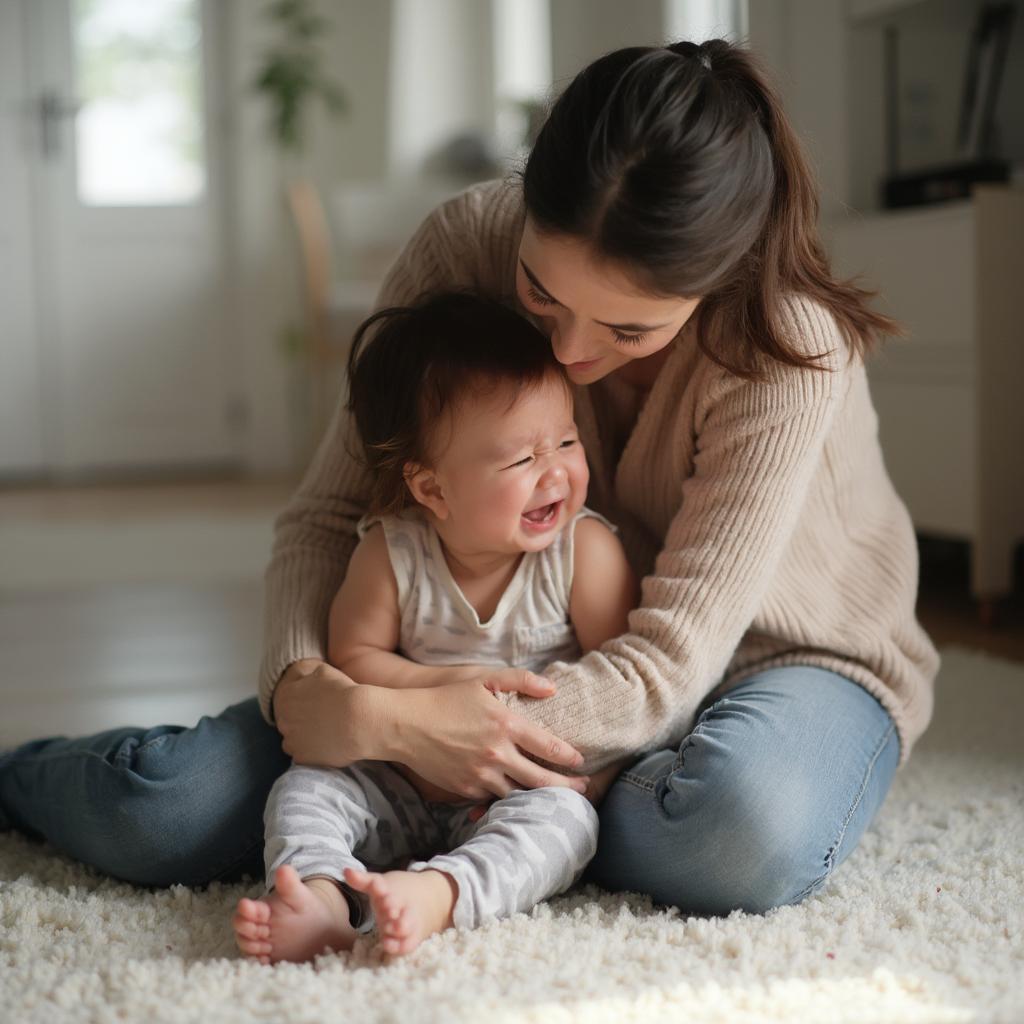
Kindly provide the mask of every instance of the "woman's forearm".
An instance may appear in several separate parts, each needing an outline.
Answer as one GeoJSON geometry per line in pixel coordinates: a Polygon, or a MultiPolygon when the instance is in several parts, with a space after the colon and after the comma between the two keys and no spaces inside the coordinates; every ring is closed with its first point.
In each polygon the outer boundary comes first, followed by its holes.
{"type": "Polygon", "coordinates": [[[558,737],[510,713],[495,696],[498,691],[511,690],[537,698],[548,698],[554,690],[549,681],[520,669],[489,670],[477,665],[480,678],[431,688],[396,689],[359,684],[328,663],[304,662],[292,665],[278,684],[273,704],[285,751],[298,763],[342,768],[358,760],[395,761],[408,766],[434,786],[468,799],[507,795],[515,785],[528,788],[563,784],[582,790],[586,783],[540,766],[535,759],[539,757],[570,770],[579,766],[583,756],[558,737]]]}

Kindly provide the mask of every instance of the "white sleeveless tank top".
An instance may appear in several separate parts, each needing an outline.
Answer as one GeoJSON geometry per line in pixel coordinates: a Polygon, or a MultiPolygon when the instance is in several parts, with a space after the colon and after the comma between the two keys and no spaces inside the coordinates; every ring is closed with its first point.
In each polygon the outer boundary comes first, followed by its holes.
{"type": "Polygon", "coordinates": [[[358,524],[360,538],[378,521],[383,525],[391,564],[397,584],[400,615],[399,653],[418,663],[432,665],[459,664],[507,665],[539,672],[555,660],[574,660],[580,656],[580,648],[568,615],[573,573],[575,524],[583,517],[595,517],[614,529],[602,516],[584,507],[543,551],[525,553],[491,617],[483,623],[452,576],[436,532],[414,507],[396,516],[366,517],[358,524]]]}

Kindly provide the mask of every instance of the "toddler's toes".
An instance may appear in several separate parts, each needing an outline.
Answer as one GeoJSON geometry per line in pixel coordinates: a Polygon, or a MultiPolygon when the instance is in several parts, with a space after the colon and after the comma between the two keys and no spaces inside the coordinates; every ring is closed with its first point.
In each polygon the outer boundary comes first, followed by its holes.
{"type": "Polygon", "coordinates": [[[377,873],[371,873],[350,868],[345,868],[344,875],[346,882],[358,891],[364,892],[373,898],[378,899],[387,893],[387,887],[381,874],[377,873]]]}
{"type": "Polygon", "coordinates": [[[241,938],[256,940],[269,938],[270,932],[269,926],[258,924],[247,918],[238,918],[237,915],[233,922],[234,929],[237,935],[241,938]]]}
{"type": "Polygon", "coordinates": [[[394,908],[393,912],[382,917],[378,915],[378,929],[383,936],[389,938],[400,938],[407,934],[411,925],[409,913],[407,908],[394,908]]]}
{"type": "Polygon", "coordinates": [[[272,947],[270,943],[262,940],[248,939],[239,937],[237,941],[240,951],[247,956],[261,958],[265,956],[268,957],[272,951],[272,947]]]}
{"type": "Polygon", "coordinates": [[[404,936],[385,939],[381,945],[386,954],[394,956],[403,956],[413,951],[416,947],[417,943],[412,936],[404,936]]]}
{"type": "Polygon", "coordinates": [[[256,923],[265,924],[269,922],[271,914],[271,909],[268,903],[262,900],[254,900],[246,898],[241,898],[237,907],[237,914],[244,918],[256,923]]]}

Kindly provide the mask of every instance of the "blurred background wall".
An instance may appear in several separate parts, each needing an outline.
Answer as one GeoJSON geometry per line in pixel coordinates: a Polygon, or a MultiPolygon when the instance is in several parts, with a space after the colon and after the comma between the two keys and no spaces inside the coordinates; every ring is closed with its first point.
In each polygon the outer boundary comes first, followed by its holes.
{"type": "Polygon", "coordinates": [[[273,519],[287,499],[338,396],[341,361],[351,329],[369,309],[385,267],[431,206],[471,182],[515,167],[548,96],[585,61],[612,47],[693,32],[741,34],[742,5],[722,0],[693,3],[509,0],[0,0],[0,647],[1,745],[44,732],[94,730],[118,722],[190,721],[252,694],[260,645],[261,577],[270,552],[273,519]]]}
{"type": "MultiPolygon", "coordinates": [[[[301,361],[310,344],[303,250],[285,188],[298,178],[311,184],[328,232],[333,339],[348,334],[395,249],[433,202],[468,183],[516,166],[546,101],[586,62],[615,46],[721,35],[747,40],[769,63],[821,176],[825,235],[854,212],[875,212],[880,180],[889,167],[886,45],[899,36],[902,161],[908,167],[952,160],[970,39],[981,0],[582,0],[321,0],[260,3],[247,0],[0,0],[0,224],[0,323],[4,340],[0,368],[0,479],[86,479],[105,474],[227,470],[257,474],[294,472],[306,457],[318,422],[303,421],[302,407],[311,401],[301,361]],[[268,129],[271,101],[251,87],[271,55],[290,44],[288,10],[310,18],[306,40],[318,73],[344,100],[336,113],[315,92],[301,113],[302,147],[284,153],[268,129]],[[202,180],[188,193],[132,193],[132,177],[160,176],[158,125],[176,134],[202,180]],[[151,138],[134,138],[145,124],[151,138]]],[[[1014,163],[1024,158],[1022,38],[1018,24],[998,104],[999,147],[1014,163]]]]}
{"type": "MultiPolygon", "coordinates": [[[[467,185],[520,167],[547,103],[584,64],[614,47],[723,36],[749,43],[767,62],[822,182],[821,228],[839,271],[862,277],[909,330],[909,341],[892,344],[869,368],[887,463],[926,546],[952,565],[957,590],[972,594],[984,620],[1019,584],[1024,515],[1023,341],[1017,312],[1024,244],[1020,166],[1024,165],[1024,31],[1017,0],[540,0],[0,0],[0,638],[9,682],[49,655],[52,631],[26,632],[29,622],[66,622],[71,640],[52,676],[67,679],[81,635],[107,637],[91,664],[100,690],[120,657],[119,636],[183,616],[164,638],[169,651],[202,620],[220,632],[235,694],[249,691],[259,634],[254,615],[274,517],[296,483],[338,397],[346,345],[396,251],[432,206],[467,185]],[[977,159],[1000,160],[1008,179],[952,201],[889,210],[881,197],[885,178],[977,159]],[[100,595],[96,587],[147,584],[213,586],[207,611],[196,618],[196,595],[177,591],[156,602],[146,627],[124,612],[148,607],[134,592],[100,595]],[[977,35],[989,14],[1000,31],[977,35]]],[[[170,658],[154,685],[195,673],[195,664],[170,658]]],[[[141,679],[138,658],[123,677],[141,679]]]]}

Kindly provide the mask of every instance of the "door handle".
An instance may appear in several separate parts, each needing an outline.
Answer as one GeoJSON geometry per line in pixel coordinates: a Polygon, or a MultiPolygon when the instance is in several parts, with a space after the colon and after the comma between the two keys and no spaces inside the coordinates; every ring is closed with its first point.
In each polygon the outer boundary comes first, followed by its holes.
{"type": "Polygon", "coordinates": [[[45,159],[57,159],[60,155],[61,145],[62,121],[75,117],[83,104],[77,101],[67,100],[56,92],[49,90],[40,97],[39,108],[42,150],[45,159]]]}

